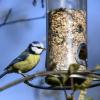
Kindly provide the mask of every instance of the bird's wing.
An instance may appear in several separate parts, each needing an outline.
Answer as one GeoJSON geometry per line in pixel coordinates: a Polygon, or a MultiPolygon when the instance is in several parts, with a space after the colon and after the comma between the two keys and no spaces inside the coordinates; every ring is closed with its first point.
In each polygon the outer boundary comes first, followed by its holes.
{"type": "Polygon", "coordinates": [[[23,52],[16,58],[5,68],[5,70],[9,69],[9,67],[18,62],[23,61],[28,57],[29,53],[28,51],[25,51],[23,52]]]}

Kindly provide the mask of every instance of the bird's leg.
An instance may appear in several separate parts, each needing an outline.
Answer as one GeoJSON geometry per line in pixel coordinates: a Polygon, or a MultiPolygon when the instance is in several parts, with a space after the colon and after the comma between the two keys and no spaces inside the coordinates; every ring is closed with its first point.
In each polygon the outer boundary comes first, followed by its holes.
{"type": "MultiPolygon", "coordinates": [[[[22,73],[19,69],[18,73],[24,77],[30,76],[24,73],[22,73]]],[[[30,83],[27,81],[27,80],[23,82],[25,83],[30,83]]]]}
{"type": "Polygon", "coordinates": [[[19,69],[18,73],[24,77],[30,76],[24,73],[22,73],[19,69]]]}

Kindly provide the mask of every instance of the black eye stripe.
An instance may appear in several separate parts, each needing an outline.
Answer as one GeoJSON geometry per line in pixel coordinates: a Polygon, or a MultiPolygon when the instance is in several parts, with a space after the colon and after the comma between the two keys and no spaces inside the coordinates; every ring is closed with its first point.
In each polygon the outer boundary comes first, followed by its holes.
{"type": "Polygon", "coordinates": [[[44,49],[42,47],[38,46],[33,46],[31,47],[35,47],[39,49],[44,49]]]}
{"type": "Polygon", "coordinates": [[[43,49],[41,47],[37,47],[39,49],[43,49]]]}
{"type": "Polygon", "coordinates": [[[32,46],[37,48],[39,49],[41,49],[43,48],[36,46],[32,46]]]}

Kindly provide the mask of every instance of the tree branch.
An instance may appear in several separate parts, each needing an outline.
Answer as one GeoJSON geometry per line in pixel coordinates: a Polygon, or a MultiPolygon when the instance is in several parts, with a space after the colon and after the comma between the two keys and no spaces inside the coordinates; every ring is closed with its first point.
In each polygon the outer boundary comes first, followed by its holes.
{"type": "Polygon", "coordinates": [[[11,21],[2,23],[1,25],[0,23],[0,27],[4,27],[3,26],[12,24],[24,22],[28,21],[37,20],[45,18],[45,16],[41,16],[41,17],[30,18],[26,19],[22,19],[11,21]]]}
{"type": "Polygon", "coordinates": [[[86,95],[87,93],[87,89],[83,89],[85,90],[81,90],[80,93],[78,100],[85,100],[86,95]]]}
{"type": "Polygon", "coordinates": [[[41,3],[43,9],[44,7],[44,0],[41,0],[41,3]]]}
{"type": "Polygon", "coordinates": [[[3,23],[6,23],[12,11],[12,9],[10,9],[7,14],[3,23]]]}
{"type": "MultiPolygon", "coordinates": [[[[28,81],[40,76],[42,77],[55,74],[61,75],[59,74],[68,74],[67,71],[47,71],[49,72],[43,71],[43,72],[35,73],[37,74],[28,75],[27,77],[21,78],[10,83],[4,86],[0,87],[0,91],[2,91],[16,85],[26,81],[28,81]]],[[[44,88],[43,86],[39,86],[33,85],[34,88],[47,89],[57,89],[55,90],[60,89],[64,89],[67,88],[65,89],[70,89],[73,87],[63,87],[63,88],[59,87],[50,87],[44,88]]],[[[71,74],[77,74],[82,75],[80,74],[84,75],[83,74],[86,76],[86,72],[87,72],[88,72],[89,75],[89,72],[90,71],[86,71],[85,70],[85,74],[84,72],[76,72],[71,74]]],[[[95,75],[95,77],[100,79],[100,75],[95,75]]],[[[96,86],[100,86],[100,83],[96,84],[98,85],[94,85],[96,86]]],[[[93,76],[94,78],[94,74],[93,72],[93,76]]],[[[93,71],[93,70],[92,69],[92,71],[93,71]]],[[[87,74],[87,76],[88,76],[88,75],[87,74]]],[[[32,84],[31,83],[31,85],[32,85],[32,84]]],[[[90,85],[90,87],[91,87],[91,86],[90,85]]]]}
{"type": "Polygon", "coordinates": [[[33,0],[33,4],[32,2],[33,6],[36,6],[37,2],[37,0],[33,0]]]}
{"type": "MultiPolygon", "coordinates": [[[[64,89],[69,90],[70,90],[74,87],[72,86],[62,86],[64,87],[59,86],[61,87],[57,86],[56,87],[50,86],[41,86],[35,85],[31,83],[29,81],[25,82],[24,83],[31,87],[39,89],[54,90],[66,90],[64,89]]],[[[86,88],[93,88],[99,86],[100,86],[100,83],[94,83],[96,84],[91,84],[91,86],[87,87],[83,87],[86,88]]]]}
{"type": "MultiPolygon", "coordinates": [[[[36,6],[37,4],[37,0],[33,0],[32,4],[34,5],[32,6],[36,6]]],[[[43,9],[44,7],[44,0],[41,0],[41,5],[43,9]]]]}

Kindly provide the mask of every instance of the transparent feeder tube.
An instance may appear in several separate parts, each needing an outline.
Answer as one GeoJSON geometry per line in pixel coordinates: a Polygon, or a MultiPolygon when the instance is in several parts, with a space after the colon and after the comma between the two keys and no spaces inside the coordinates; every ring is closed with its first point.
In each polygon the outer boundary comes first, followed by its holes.
{"type": "Polygon", "coordinates": [[[86,30],[87,26],[86,21],[87,18],[86,17],[87,11],[86,13],[87,5],[87,1],[85,0],[47,0],[47,34],[48,32],[47,39],[47,47],[46,64],[46,69],[49,71],[60,70],[64,70],[68,71],[71,65],[72,67],[72,64],[75,68],[77,66],[80,67],[76,70],[86,70],[87,62],[87,35],[86,30]]]}

